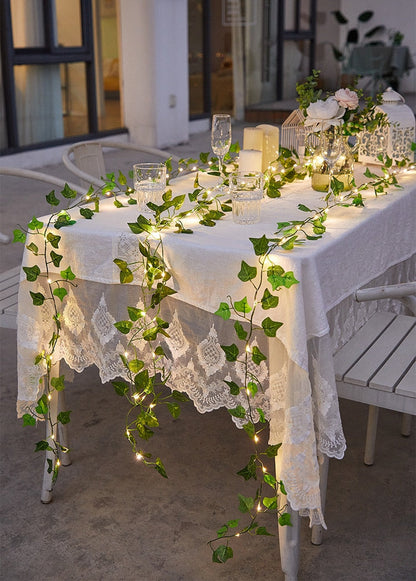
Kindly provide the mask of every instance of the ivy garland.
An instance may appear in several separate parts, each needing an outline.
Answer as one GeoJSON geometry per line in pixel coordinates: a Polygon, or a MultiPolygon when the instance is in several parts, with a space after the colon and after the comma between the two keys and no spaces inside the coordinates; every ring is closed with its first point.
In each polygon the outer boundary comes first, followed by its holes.
{"type": "MultiPolygon", "coordinates": [[[[280,290],[298,283],[293,273],[266,260],[275,249],[290,250],[308,240],[317,240],[324,236],[327,213],[334,206],[364,206],[363,192],[373,189],[375,195],[384,194],[391,187],[400,187],[396,173],[414,166],[409,160],[395,161],[385,155],[381,175],[366,169],[367,182],[347,193],[342,192],[343,184],[334,177],[324,206],[314,209],[300,203],[297,207],[308,215],[304,219],[279,222],[273,237],[250,238],[256,261],[254,266],[242,261],[238,278],[252,287],[253,300],[250,305],[246,297],[236,300],[229,296],[219,307],[215,314],[225,320],[234,319],[235,344],[221,346],[228,361],[242,363],[245,377],[243,385],[224,379],[233,397],[245,393],[246,407],[240,404],[229,410],[230,415],[242,420],[244,429],[253,444],[253,451],[246,465],[237,473],[246,480],[256,480],[255,494],[249,498],[238,494],[239,511],[247,516],[247,522],[240,525],[240,519],[230,519],[217,530],[215,538],[209,541],[213,562],[222,563],[234,556],[229,540],[245,534],[272,535],[259,521],[261,514],[270,511],[277,513],[279,525],[290,525],[290,515],[278,505],[278,494],[286,494],[284,484],[268,471],[264,459],[277,456],[280,444],[259,448],[259,434],[269,426],[262,408],[253,409],[253,398],[262,387],[260,379],[250,370],[249,364],[258,365],[267,358],[257,346],[251,346],[257,332],[273,338],[282,324],[265,316],[260,326],[254,323],[254,315],[260,309],[267,311],[277,306],[280,290]],[[268,284],[261,295],[260,290],[267,280],[268,284]]],[[[126,420],[125,434],[137,459],[166,478],[167,474],[161,458],[155,457],[142,447],[159,425],[156,406],[166,406],[174,419],[179,416],[182,403],[190,400],[185,394],[175,390],[166,395],[169,378],[166,362],[168,356],[157,340],[164,336],[169,337],[169,323],[161,317],[161,301],[177,292],[168,285],[171,277],[165,261],[161,232],[168,230],[181,234],[193,234],[184,224],[184,218],[194,215],[202,226],[213,227],[231,208],[230,201],[220,189],[211,191],[201,185],[199,178],[201,172],[220,177],[227,186],[229,172],[236,167],[239,143],[233,144],[226,157],[224,173],[220,172],[217,158],[201,152],[199,159],[181,159],[177,173],[195,171],[194,190],[187,196],[192,205],[190,210],[183,209],[186,195],[173,196],[171,189],[166,190],[161,205],[148,203],[153,217],[148,218],[140,214],[135,222],[127,225],[137,235],[141,259],[133,265],[117,258],[113,259],[120,272],[120,284],[131,283],[135,277],[141,281],[142,308],[127,306],[128,319],[114,323],[118,330],[128,338],[129,354],[120,354],[126,372],[127,380],[112,381],[116,394],[126,398],[130,405],[126,420]],[[143,354],[134,344],[144,341],[149,352],[151,364],[145,365],[143,354]]],[[[25,228],[14,230],[14,241],[24,243],[30,235],[26,249],[43,260],[43,271],[37,266],[23,267],[27,281],[46,280],[46,294],[30,291],[33,304],[38,307],[52,300],[54,328],[50,341],[35,358],[34,364],[42,367],[45,377],[45,391],[32,411],[23,415],[23,426],[35,425],[37,420],[49,422],[50,434],[57,430],[50,413],[51,393],[65,389],[65,376],[53,376],[53,356],[61,334],[62,305],[68,292],[68,285],[76,287],[76,275],[60,253],[60,229],[75,224],[74,211],[88,221],[99,211],[100,199],[112,195],[117,208],[137,203],[125,176],[119,171],[117,178],[114,173],[106,174],[104,187],[96,190],[91,186],[87,194],[78,200],[76,192],[66,184],[58,199],[54,190],[45,197],[50,206],[56,207],[66,200],[66,209],[51,213],[46,224],[34,217],[25,228]],[[60,276],[52,280],[49,276],[51,265],[60,269],[60,276]]],[[[284,184],[307,177],[308,168],[300,163],[297,153],[281,148],[279,156],[267,171],[265,177],[265,194],[272,198],[279,197],[284,184]]],[[[61,455],[70,451],[55,438],[49,438],[36,443],[35,451],[51,451],[55,460],[47,460],[54,484],[58,476],[61,455]]],[[[69,424],[71,411],[61,411],[57,417],[57,424],[69,424]]],[[[173,175],[171,161],[167,160],[168,172],[173,175]]]]}

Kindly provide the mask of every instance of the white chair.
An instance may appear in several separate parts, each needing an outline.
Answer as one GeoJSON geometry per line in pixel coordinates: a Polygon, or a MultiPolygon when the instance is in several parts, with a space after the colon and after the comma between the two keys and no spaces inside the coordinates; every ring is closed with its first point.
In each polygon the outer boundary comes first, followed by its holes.
{"type": "MultiPolygon", "coordinates": [[[[371,466],[374,462],[378,417],[380,408],[403,412],[402,428],[401,433],[405,436],[410,435],[411,422],[412,416],[416,415],[416,282],[357,290],[355,296],[357,302],[390,298],[399,299],[414,315],[396,315],[390,312],[376,312],[334,356],[334,362],[337,391],[339,397],[369,405],[364,458],[364,463],[371,466]]],[[[321,500],[324,507],[326,493],[328,462],[326,457],[321,467],[321,500]]],[[[312,526],[312,544],[319,545],[322,541],[322,526],[312,526]]]]}
{"type": "MultiPolygon", "coordinates": [[[[82,195],[87,194],[87,189],[81,186],[60,178],[45,173],[27,169],[8,167],[0,167],[0,175],[6,175],[18,178],[26,178],[46,183],[62,189],[64,188],[65,184],[68,184],[70,188],[82,195]]],[[[10,237],[0,232],[0,242],[6,244],[10,242],[10,237]]]]}
{"type": "MultiPolygon", "coordinates": [[[[101,178],[106,175],[105,161],[104,156],[104,149],[112,149],[117,150],[122,149],[136,152],[142,155],[130,164],[132,165],[141,161],[164,161],[171,159],[173,163],[178,163],[180,158],[165,151],[158,149],[134,144],[103,140],[97,140],[95,141],[79,142],[69,147],[63,154],[62,160],[67,169],[69,170],[81,180],[81,184],[88,188],[91,184],[95,187],[99,188],[103,186],[104,182],[101,178]]],[[[116,168],[111,168],[112,172],[116,168]]]]}

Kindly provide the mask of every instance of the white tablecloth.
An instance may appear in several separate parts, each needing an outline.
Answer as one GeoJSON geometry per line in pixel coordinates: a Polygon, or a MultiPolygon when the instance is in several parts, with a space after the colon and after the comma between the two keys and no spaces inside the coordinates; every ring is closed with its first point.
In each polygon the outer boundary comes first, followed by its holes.
{"type": "MultiPolygon", "coordinates": [[[[350,337],[376,307],[375,303],[357,306],[351,299],[353,290],[374,282],[402,282],[415,277],[415,255],[416,179],[409,174],[401,178],[404,188],[376,198],[370,193],[366,194],[365,208],[337,208],[330,211],[326,224],[328,230],[322,240],[309,242],[290,252],[279,250],[270,259],[293,273],[300,284],[281,290],[279,304],[273,312],[258,310],[257,324],[266,316],[283,323],[276,338],[257,338],[258,344],[269,359],[254,370],[264,386],[264,392],[258,394],[255,406],[264,409],[270,421],[270,443],[283,442],[280,478],[284,481],[292,507],[311,517],[311,522],[322,522],[317,453],[342,459],[345,448],[334,379],[332,353],[350,337]]],[[[243,395],[238,402],[223,380],[242,381],[242,371],[238,364],[227,363],[220,345],[235,342],[231,324],[212,314],[230,294],[235,301],[249,295],[250,286],[237,278],[242,259],[254,266],[256,261],[249,237],[272,236],[277,222],[306,217],[296,206],[301,202],[314,209],[322,206],[322,194],[312,191],[307,180],[286,186],[282,191],[282,198],[263,200],[261,224],[248,226],[234,225],[230,214],[213,228],[201,227],[190,217],[193,235],[163,234],[165,256],[172,275],[172,285],[179,293],[163,302],[162,316],[172,322],[166,342],[171,354],[171,387],[188,393],[199,411],[204,412],[226,406],[246,405],[243,395]]],[[[117,257],[130,262],[139,258],[137,236],[131,233],[126,223],[136,221],[137,209],[134,205],[117,210],[110,199],[102,203],[100,213],[91,221],[76,217],[77,223],[58,232],[63,237],[60,248],[65,261],[56,272],[69,265],[77,276],[78,287],[71,289],[64,302],[62,334],[55,357],[65,359],[71,368],[80,371],[93,364],[98,366],[103,382],[125,374],[118,354],[125,351],[126,338],[115,329],[113,322],[127,318],[127,306],[141,306],[138,285],[119,285],[119,270],[112,261],[117,257]]],[[[40,370],[33,365],[34,356],[51,334],[51,318],[48,304],[33,308],[28,291],[43,290],[39,279],[34,285],[22,280],[19,299],[18,336],[19,387],[18,412],[23,413],[38,397],[40,370]]],[[[192,177],[184,177],[173,184],[174,193],[192,191],[192,177]]],[[[23,265],[32,265],[37,261],[31,252],[25,252],[23,265]]],[[[143,342],[143,358],[147,345],[143,342]]]]}

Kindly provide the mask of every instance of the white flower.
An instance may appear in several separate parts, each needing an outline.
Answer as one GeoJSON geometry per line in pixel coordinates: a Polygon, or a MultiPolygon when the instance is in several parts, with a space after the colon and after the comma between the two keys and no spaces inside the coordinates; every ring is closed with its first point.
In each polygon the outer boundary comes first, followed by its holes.
{"type": "Polygon", "coordinates": [[[357,108],[359,103],[359,99],[357,93],[347,88],[345,89],[340,89],[334,94],[335,98],[339,104],[339,105],[348,109],[353,110],[357,108]]]}
{"type": "Polygon", "coordinates": [[[345,108],[340,106],[336,98],[332,96],[325,100],[319,100],[309,105],[307,109],[307,117],[304,124],[311,127],[313,131],[321,130],[325,130],[332,126],[338,126],[342,124],[342,118],[345,112],[345,108]]]}

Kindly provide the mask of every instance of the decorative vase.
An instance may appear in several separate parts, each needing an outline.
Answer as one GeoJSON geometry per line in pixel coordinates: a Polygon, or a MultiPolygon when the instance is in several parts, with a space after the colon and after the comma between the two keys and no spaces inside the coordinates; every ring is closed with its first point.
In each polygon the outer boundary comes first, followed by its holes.
{"type": "Polygon", "coordinates": [[[330,179],[334,177],[343,183],[344,191],[352,190],[354,174],[354,156],[355,152],[358,148],[358,144],[351,145],[347,136],[342,135],[342,132],[339,127],[332,126],[329,128],[308,136],[307,139],[307,147],[312,154],[311,163],[311,185],[314,190],[322,192],[327,192],[329,188],[330,179]]]}

